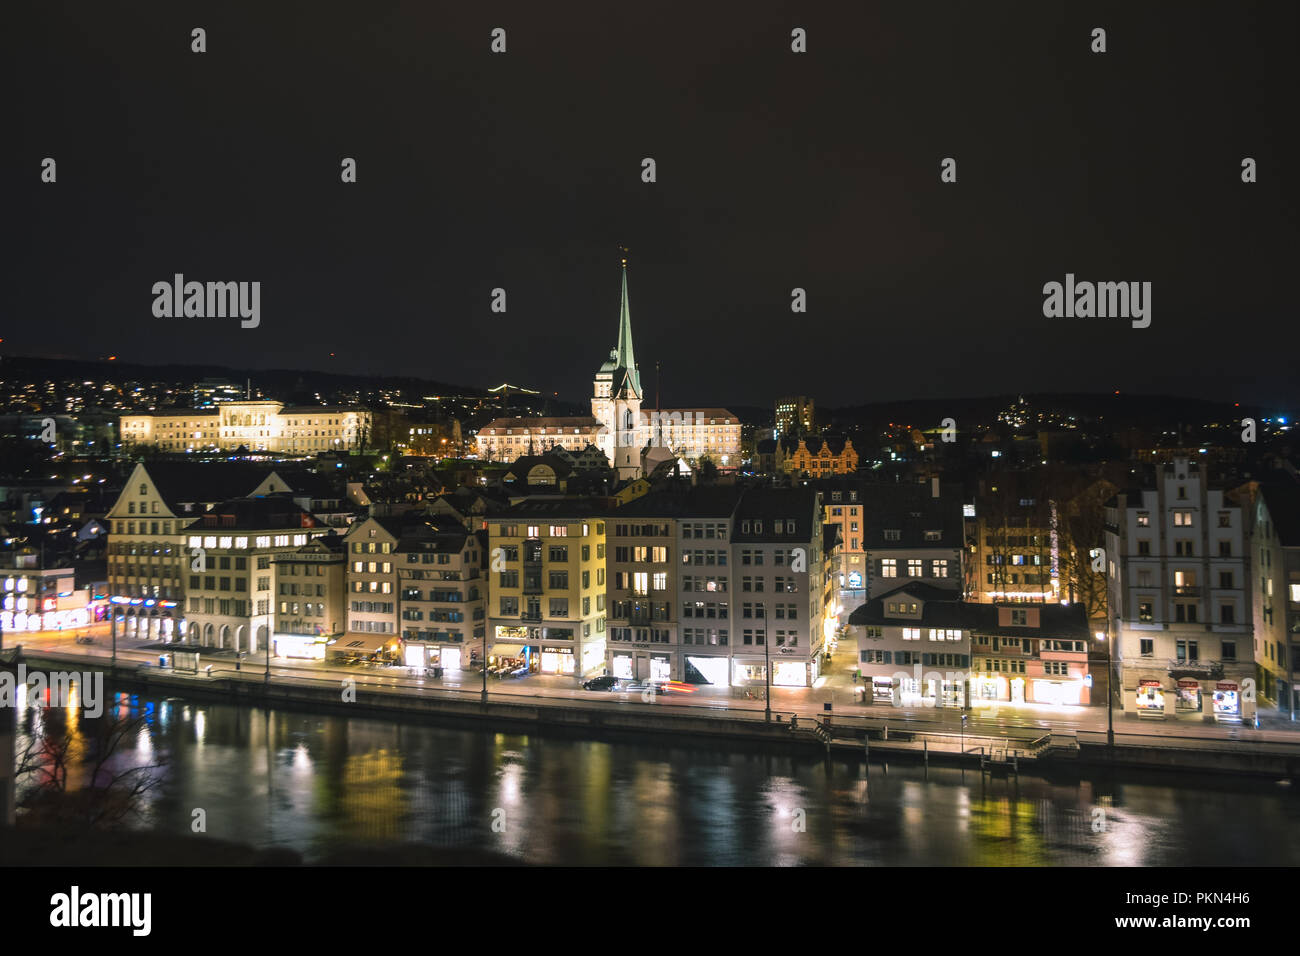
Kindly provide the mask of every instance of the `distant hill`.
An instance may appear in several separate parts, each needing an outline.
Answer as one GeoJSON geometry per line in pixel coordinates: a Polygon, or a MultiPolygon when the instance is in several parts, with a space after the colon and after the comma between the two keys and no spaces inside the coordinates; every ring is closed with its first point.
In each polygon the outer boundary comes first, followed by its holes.
{"type": "Polygon", "coordinates": [[[10,379],[26,377],[65,380],[109,378],[122,381],[172,381],[189,384],[205,379],[226,379],[239,384],[251,378],[253,385],[269,395],[286,396],[308,390],[326,394],[340,391],[393,388],[425,394],[484,396],[486,389],[412,377],[360,375],[336,372],[275,369],[251,371],[216,365],[198,364],[152,365],[117,361],[50,358],[27,356],[4,356],[0,361],[0,378],[10,379]]]}
{"type": "MultiPolygon", "coordinates": [[[[1240,416],[1264,414],[1258,408],[1226,402],[1163,395],[1096,393],[1040,393],[1023,395],[1029,410],[1076,416],[1081,423],[1105,421],[1114,427],[1191,424],[1240,416]]],[[[872,403],[829,410],[837,426],[876,426],[890,423],[928,427],[936,425],[945,417],[953,417],[961,428],[963,420],[987,423],[1019,401],[1020,394],[960,399],[916,399],[872,403]]]]}

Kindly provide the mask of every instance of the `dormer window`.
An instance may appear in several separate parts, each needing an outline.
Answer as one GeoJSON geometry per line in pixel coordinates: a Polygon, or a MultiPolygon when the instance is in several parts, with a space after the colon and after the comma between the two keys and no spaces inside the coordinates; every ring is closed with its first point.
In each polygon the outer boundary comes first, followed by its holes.
{"type": "Polygon", "coordinates": [[[897,541],[901,540],[901,529],[884,529],[884,539],[887,541],[897,541]]]}

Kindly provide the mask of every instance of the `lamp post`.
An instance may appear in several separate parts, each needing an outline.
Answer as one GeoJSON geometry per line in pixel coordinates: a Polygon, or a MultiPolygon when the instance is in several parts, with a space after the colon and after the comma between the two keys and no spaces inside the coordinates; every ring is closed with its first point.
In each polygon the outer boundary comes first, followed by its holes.
{"type": "Polygon", "coordinates": [[[1104,632],[1098,630],[1095,634],[1096,640],[1106,643],[1107,657],[1107,716],[1108,720],[1107,737],[1107,745],[1113,752],[1114,744],[1113,717],[1113,690],[1112,686],[1113,674],[1111,643],[1104,632]]]}
{"type": "Polygon", "coordinates": [[[764,635],[765,671],[765,721],[769,723],[771,718],[770,697],[770,659],[768,638],[765,630],[764,635]]]}
{"type": "Polygon", "coordinates": [[[1290,645],[1290,639],[1288,636],[1288,696],[1289,718],[1291,721],[1295,721],[1295,671],[1294,664],[1295,648],[1290,645]]]}
{"type": "Polygon", "coordinates": [[[486,642],[487,625],[485,621],[483,641],[483,649],[481,661],[482,684],[481,699],[481,704],[486,706],[488,700],[487,679],[487,665],[486,642]]]}

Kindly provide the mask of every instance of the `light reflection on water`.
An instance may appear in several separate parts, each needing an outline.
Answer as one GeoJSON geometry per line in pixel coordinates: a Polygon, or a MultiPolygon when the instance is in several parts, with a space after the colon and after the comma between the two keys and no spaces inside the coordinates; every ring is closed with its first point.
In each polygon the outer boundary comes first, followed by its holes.
{"type": "MultiPolygon", "coordinates": [[[[873,765],[803,756],[713,750],[662,742],[628,744],[271,711],[250,708],[118,695],[110,713],[144,719],[143,728],[120,754],[125,762],[165,761],[143,825],[189,834],[195,808],[204,809],[210,836],[261,846],[288,846],[314,861],[344,846],[418,843],[496,851],[534,863],[617,865],[1295,865],[1300,862],[1300,795],[1270,782],[1245,782],[1204,775],[1106,777],[990,779],[975,771],[905,764],[873,765]]],[[[19,740],[49,718],[48,711],[20,711],[19,740]]],[[[64,724],[74,733],[91,731],[93,719],[70,713],[64,724]]]]}

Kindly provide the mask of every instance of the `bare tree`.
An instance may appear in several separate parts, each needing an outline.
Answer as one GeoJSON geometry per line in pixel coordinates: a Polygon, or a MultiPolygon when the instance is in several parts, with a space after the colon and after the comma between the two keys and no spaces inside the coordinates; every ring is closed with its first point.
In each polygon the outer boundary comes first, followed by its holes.
{"type": "Polygon", "coordinates": [[[1105,502],[1117,491],[1116,486],[1103,479],[1099,479],[1064,504],[1059,519],[1061,528],[1060,543],[1061,577],[1068,584],[1070,600],[1086,605],[1089,620],[1107,617],[1107,573],[1103,557],[1101,570],[1094,570],[1092,552],[1103,547],[1105,527],[1105,502]]]}
{"type": "Polygon", "coordinates": [[[148,805],[147,796],[158,784],[165,759],[157,758],[142,764],[134,762],[124,752],[139,734],[148,732],[143,717],[124,719],[110,713],[100,720],[84,720],[76,731],[68,728],[63,710],[46,709],[40,729],[29,736],[17,760],[17,805],[23,812],[24,822],[65,826],[112,827],[143,815],[148,805]]]}

